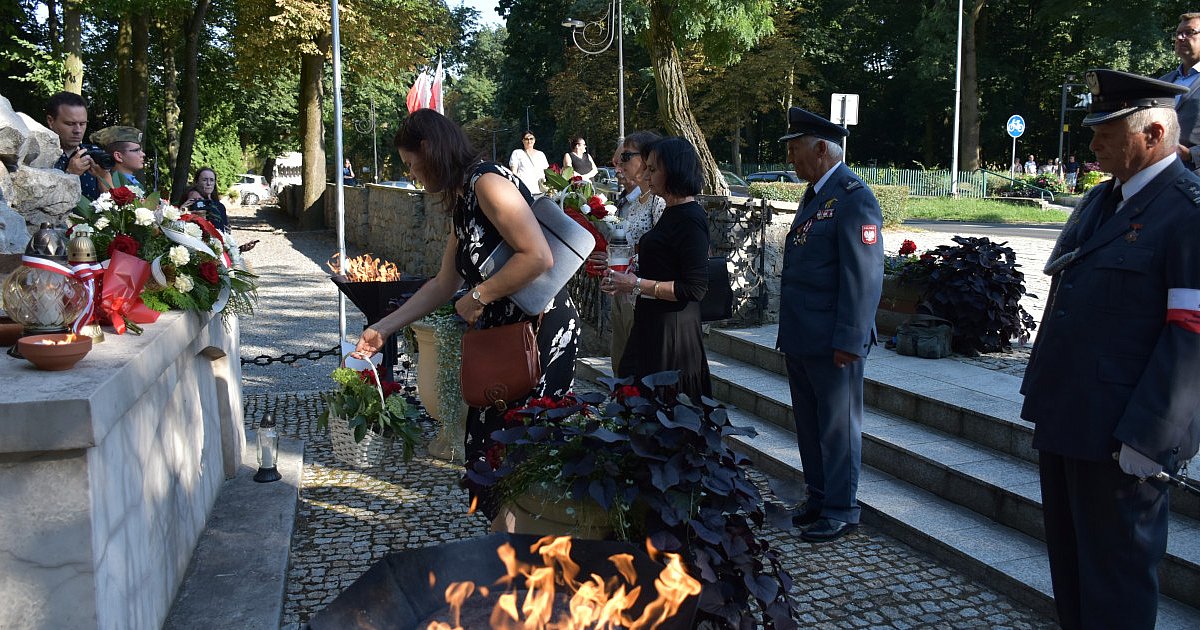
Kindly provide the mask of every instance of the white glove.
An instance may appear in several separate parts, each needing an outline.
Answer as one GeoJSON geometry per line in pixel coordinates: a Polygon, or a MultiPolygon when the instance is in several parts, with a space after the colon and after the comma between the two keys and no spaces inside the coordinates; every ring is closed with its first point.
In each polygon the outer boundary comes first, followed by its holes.
{"type": "Polygon", "coordinates": [[[1123,472],[1127,474],[1143,480],[1155,476],[1163,470],[1161,465],[1142,454],[1126,444],[1122,444],[1119,456],[1119,464],[1123,472]]]}

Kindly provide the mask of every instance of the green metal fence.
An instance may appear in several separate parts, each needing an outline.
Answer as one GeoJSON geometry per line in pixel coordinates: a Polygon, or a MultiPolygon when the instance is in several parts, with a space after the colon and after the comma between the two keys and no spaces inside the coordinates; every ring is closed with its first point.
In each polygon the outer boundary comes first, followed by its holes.
{"type": "MultiPolygon", "coordinates": [[[[855,165],[850,165],[851,169],[868,184],[877,185],[907,185],[911,195],[928,196],[951,196],[950,169],[931,169],[927,170],[855,165]]],[[[994,194],[999,189],[1012,185],[1006,178],[999,178],[994,174],[981,170],[974,171],[960,171],[958,183],[958,193],[960,197],[987,197],[990,185],[994,194]]],[[[756,164],[742,163],[743,171],[748,174],[756,172],[774,170],[792,170],[788,164],[756,164]]],[[[722,164],[721,168],[730,170],[732,165],[722,164]]]]}

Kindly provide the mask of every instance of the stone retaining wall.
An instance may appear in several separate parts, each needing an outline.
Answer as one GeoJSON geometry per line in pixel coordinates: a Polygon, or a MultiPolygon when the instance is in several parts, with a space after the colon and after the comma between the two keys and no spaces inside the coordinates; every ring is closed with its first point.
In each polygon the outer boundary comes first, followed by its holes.
{"type": "MultiPolygon", "coordinates": [[[[795,214],[797,204],[744,198],[701,197],[709,215],[713,253],[727,255],[735,297],[735,322],[748,324],[777,322],[779,308],[779,280],[782,264],[782,246],[795,214]]],[[[358,187],[344,187],[344,214],[346,241],[379,257],[393,262],[402,270],[413,275],[432,276],[437,272],[450,227],[450,216],[443,211],[439,195],[371,184],[358,187]]],[[[325,225],[336,230],[336,187],[330,184],[325,193],[325,225]]]]}

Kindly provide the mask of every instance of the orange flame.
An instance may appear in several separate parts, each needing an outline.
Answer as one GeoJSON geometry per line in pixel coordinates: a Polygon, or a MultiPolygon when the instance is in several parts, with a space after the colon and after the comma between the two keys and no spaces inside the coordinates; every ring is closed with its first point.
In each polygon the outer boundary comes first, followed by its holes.
{"type": "MultiPolygon", "coordinates": [[[[647,605],[637,619],[628,616],[641,593],[631,554],[617,554],[610,557],[619,575],[606,580],[592,573],[582,582],[576,581],[581,569],[570,557],[572,538],[546,536],[529,549],[541,556],[544,566],[526,564],[517,559],[515,549],[507,542],[496,551],[506,569],[506,575],[495,584],[511,589],[500,595],[490,615],[489,626],[503,630],[568,630],[628,628],[632,630],[652,630],[677,613],[685,599],[700,592],[701,584],[687,573],[678,554],[660,554],[646,541],[653,558],[662,555],[668,562],[655,581],[658,597],[647,605]],[[555,595],[560,586],[571,594],[566,611],[553,620],[555,595]],[[523,577],[527,591],[523,601],[518,601],[518,594],[512,590],[518,577],[523,577]]],[[[434,630],[456,630],[463,602],[474,592],[474,585],[469,583],[453,583],[445,591],[455,625],[437,624],[429,626],[434,630]]],[[[486,596],[486,589],[480,588],[480,594],[486,596]]]]}
{"type": "Polygon", "coordinates": [[[79,336],[73,333],[68,333],[63,340],[58,340],[44,339],[37,343],[40,345],[68,345],[74,343],[79,340],[79,336]]]}
{"type": "Polygon", "coordinates": [[[343,264],[339,264],[340,255],[335,253],[327,262],[327,266],[336,274],[345,276],[348,281],[353,282],[388,281],[397,281],[401,279],[401,274],[396,264],[378,259],[368,254],[346,259],[343,264]]]}

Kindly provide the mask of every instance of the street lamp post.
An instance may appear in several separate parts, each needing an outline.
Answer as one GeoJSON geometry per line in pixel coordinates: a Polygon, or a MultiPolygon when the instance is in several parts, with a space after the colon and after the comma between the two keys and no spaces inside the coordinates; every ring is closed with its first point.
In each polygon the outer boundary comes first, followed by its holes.
{"type": "Polygon", "coordinates": [[[373,179],[375,184],[379,182],[378,174],[379,172],[378,161],[377,138],[377,122],[375,112],[375,102],[373,94],[370,100],[370,106],[369,119],[366,121],[355,121],[354,126],[355,130],[364,134],[369,131],[372,135],[373,149],[374,158],[373,165],[373,179]]]}
{"type": "Polygon", "coordinates": [[[589,55],[598,55],[608,50],[615,39],[617,43],[618,63],[618,141],[623,141],[625,136],[624,117],[623,34],[623,0],[611,0],[606,14],[598,20],[586,23],[575,18],[567,18],[562,22],[562,26],[570,28],[574,45],[582,52],[589,55]]]}

